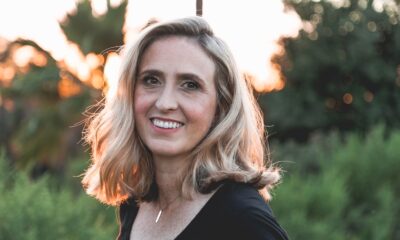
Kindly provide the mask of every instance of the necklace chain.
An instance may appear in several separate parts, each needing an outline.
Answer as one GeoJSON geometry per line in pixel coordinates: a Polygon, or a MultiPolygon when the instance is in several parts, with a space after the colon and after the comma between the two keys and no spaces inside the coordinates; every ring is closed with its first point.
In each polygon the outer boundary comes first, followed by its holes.
{"type": "Polygon", "coordinates": [[[168,203],[163,207],[161,207],[161,204],[159,200],[159,207],[160,209],[158,213],[156,218],[155,223],[159,223],[158,222],[161,216],[163,211],[166,209],[173,203],[178,199],[180,198],[180,195],[177,196],[177,197],[168,203]]]}

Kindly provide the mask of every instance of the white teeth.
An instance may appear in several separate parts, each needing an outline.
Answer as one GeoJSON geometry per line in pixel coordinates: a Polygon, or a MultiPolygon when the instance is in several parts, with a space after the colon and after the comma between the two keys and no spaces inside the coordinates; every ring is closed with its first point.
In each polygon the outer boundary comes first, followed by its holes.
{"type": "Polygon", "coordinates": [[[173,129],[181,127],[183,124],[175,122],[168,121],[164,121],[157,119],[152,119],[153,124],[158,127],[168,129],[173,129]]]}

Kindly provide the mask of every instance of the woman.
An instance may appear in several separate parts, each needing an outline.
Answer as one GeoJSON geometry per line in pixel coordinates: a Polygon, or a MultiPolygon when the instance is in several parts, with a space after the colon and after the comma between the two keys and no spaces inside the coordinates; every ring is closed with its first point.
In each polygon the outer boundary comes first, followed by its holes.
{"type": "Polygon", "coordinates": [[[124,51],[123,64],[116,93],[106,97],[103,109],[93,117],[87,129],[86,140],[92,145],[93,165],[86,171],[83,181],[88,193],[105,203],[119,206],[120,228],[118,239],[287,239],[286,233],[275,220],[266,202],[270,197],[269,191],[280,178],[279,169],[265,166],[264,128],[261,113],[245,81],[240,77],[233,58],[226,44],[214,35],[211,28],[201,17],[191,17],[152,25],[141,34],[134,45],[124,51]]]}

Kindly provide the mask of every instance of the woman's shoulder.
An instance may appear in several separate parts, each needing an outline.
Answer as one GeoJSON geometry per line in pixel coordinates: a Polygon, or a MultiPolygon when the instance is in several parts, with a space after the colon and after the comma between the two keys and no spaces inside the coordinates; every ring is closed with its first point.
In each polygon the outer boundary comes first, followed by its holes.
{"type": "Polygon", "coordinates": [[[268,204],[260,194],[258,190],[253,186],[249,184],[245,183],[235,182],[230,181],[225,183],[221,186],[220,193],[221,197],[228,206],[237,210],[244,210],[248,208],[255,207],[260,207],[272,215],[272,212],[268,204]]]}
{"type": "Polygon", "coordinates": [[[233,182],[228,182],[223,184],[223,185],[219,191],[220,204],[224,206],[223,211],[229,216],[236,227],[249,239],[288,239],[287,234],[279,224],[276,219],[269,205],[260,194],[258,190],[250,184],[233,182]]]}

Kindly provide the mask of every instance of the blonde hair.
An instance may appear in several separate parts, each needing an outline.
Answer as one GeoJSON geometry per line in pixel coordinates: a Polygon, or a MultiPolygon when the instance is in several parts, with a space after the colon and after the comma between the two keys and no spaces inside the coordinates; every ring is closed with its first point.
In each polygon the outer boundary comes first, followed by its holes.
{"type": "Polygon", "coordinates": [[[212,30],[206,21],[199,17],[189,17],[155,24],[144,30],[132,47],[125,50],[123,57],[123,61],[116,93],[106,97],[102,104],[102,110],[90,118],[85,133],[85,139],[91,145],[92,153],[92,164],[85,173],[82,182],[86,189],[87,193],[94,196],[102,202],[114,205],[119,204],[130,196],[140,200],[154,200],[157,196],[157,191],[154,179],[154,167],[151,153],[141,141],[135,127],[135,120],[133,110],[134,92],[137,70],[144,52],[154,42],[164,37],[173,36],[181,36],[195,40],[214,62],[216,67],[215,80],[217,91],[217,114],[212,127],[204,139],[194,148],[189,157],[190,161],[186,174],[182,179],[182,193],[187,196],[195,192],[205,193],[211,190],[221,182],[228,180],[247,183],[257,187],[266,200],[270,199],[269,191],[280,179],[279,169],[272,167],[269,159],[264,129],[262,114],[252,93],[250,87],[238,72],[234,59],[227,45],[213,34],[212,30]]]}

